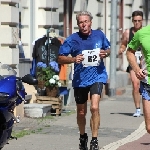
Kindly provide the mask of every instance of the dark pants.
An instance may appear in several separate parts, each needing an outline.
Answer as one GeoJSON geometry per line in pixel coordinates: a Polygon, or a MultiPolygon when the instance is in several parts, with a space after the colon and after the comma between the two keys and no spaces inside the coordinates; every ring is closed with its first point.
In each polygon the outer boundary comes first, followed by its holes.
{"type": "Polygon", "coordinates": [[[103,87],[103,83],[101,82],[97,82],[89,86],[85,87],[75,87],[74,90],[74,94],[75,100],[77,104],[84,104],[88,99],[88,94],[90,91],[90,96],[94,95],[92,94],[97,94],[101,96],[102,91],[103,87]]]}

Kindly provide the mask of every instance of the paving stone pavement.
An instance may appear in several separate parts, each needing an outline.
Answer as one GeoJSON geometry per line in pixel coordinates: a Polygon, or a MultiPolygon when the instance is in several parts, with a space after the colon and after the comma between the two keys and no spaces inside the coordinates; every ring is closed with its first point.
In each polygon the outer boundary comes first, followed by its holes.
{"type": "MultiPolygon", "coordinates": [[[[26,135],[23,137],[17,139],[19,140],[10,140],[8,144],[2,149],[5,150],[60,150],[58,149],[65,150],[78,150],[79,140],[79,135],[78,128],[76,122],[76,114],[75,109],[76,107],[74,102],[70,105],[65,108],[74,112],[69,115],[64,113],[63,112],[62,116],[44,119],[22,118],[20,124],[15,124],[13,128],[14,132],[19,132],[22,130],[27,131],[31,131],[30,135],[26,135]]],[[[136,140],[146,133],[144,125],[144,120],[143,116],[137,118],[131,117],[135,110],[133,101],[131,93],[132,91],[131,85],[126,87],[126,91],[123,95],[114,97],[115,98],[104,97],[100,103],[101,125],[99,131],[99,135],[98,139],[100,148],[102,150],[124,150],[122,149],[117,149],[121,146],[132,141],[136,140]]],[[[91,139],[90,122],[90,102],[88,102],[87,123],[86,127],[86,131],[89,137],[88,147],[91,139]]]]}

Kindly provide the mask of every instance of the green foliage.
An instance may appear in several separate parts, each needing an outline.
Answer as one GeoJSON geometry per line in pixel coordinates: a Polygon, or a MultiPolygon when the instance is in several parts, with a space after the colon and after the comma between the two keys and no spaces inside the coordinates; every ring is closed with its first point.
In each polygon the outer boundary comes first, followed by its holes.
{"type": "Polygon", "coordinates": [[[18,138],[25,137],[23,136],[30,135],[32,132],[32,134],[41,132],[43,129],[42,128],[38,128],[34,130],[28,129],[30,130],[26,130],[14,131],[12,132],[12,136],[18,138]]]}
{"type": "Polygon", "coordinates": [[[13,130],[12,135],[14,137],[20,138],[25,136],[26,135],[30,135],[31,131],[29,130],[21,130],[23,131],[15,132],[13,130]]]}
{"type": "Polygon", "coordinates": [[[48,87],[57,87],[57,81],[56,84],[50,84],[49,80],[52,78],[54,77],[52,76],[56,75],[56,72],[53,70],[55,69],[53,69],[49,66],[45,68],[37,67],[37,72],[38,80],[43,81],[45,82],[45,86],[48,87]]]}

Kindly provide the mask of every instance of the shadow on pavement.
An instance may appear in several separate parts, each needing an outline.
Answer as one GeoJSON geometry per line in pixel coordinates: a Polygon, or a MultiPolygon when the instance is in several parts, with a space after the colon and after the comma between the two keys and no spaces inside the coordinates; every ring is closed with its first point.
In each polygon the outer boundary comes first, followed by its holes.
{"type": "Polygon", "coordinates": [[[150,143],[140,143],[143,145],[150,145],[150,143]]]}
{"type": "MultiPolygon", "coordinates": [[[[109,113],[112,114],[117,114],[129,116],[133,116],[133,113],[109,113]]],[[[140,115],[143,116],[143,114],[140,115]]]]}

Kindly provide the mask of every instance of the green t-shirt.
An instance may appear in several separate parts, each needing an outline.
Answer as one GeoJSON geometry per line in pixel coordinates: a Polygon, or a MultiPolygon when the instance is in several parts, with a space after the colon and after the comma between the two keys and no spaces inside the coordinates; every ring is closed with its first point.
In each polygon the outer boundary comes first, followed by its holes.
{"type": "Polygon", "coordinates": [[[147,73],[148,77],[147,75],[146,78],[143,80],[142,81],[146,83],[150,84],[150,25],[146,26],[139,30],[135,33],[133,38],[128,45],[128,47],[136,51],[140,46],[142,50],[141,49],[142,53],[142,66],[141,66],[143,70],[147,73]]]}

